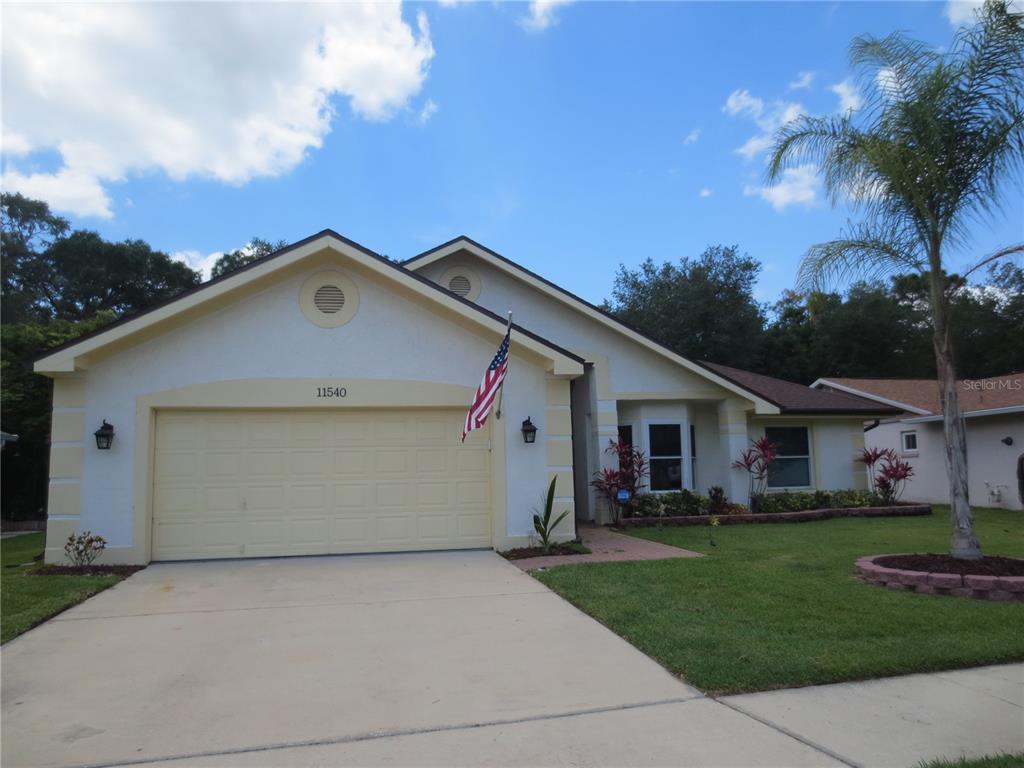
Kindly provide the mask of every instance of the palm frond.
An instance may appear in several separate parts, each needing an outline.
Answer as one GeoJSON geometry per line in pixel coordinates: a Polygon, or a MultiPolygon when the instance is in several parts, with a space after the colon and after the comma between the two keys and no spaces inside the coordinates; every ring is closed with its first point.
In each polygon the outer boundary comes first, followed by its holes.
{"type": "Polygon", "coordinates": [[[922,271],[927,267],[920,257],[916,233],[910,232],[899,222],[851,225],[845,237],[812,246],[804,256],[797,274],[797,288],[806,291],[823,291],[859,279],[872,281],[896,274],[922,271]]]}

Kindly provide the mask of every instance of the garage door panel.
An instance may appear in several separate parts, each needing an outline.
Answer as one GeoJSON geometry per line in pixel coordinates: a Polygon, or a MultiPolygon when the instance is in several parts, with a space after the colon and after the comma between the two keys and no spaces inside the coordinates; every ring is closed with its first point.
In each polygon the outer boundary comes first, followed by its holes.
{"type": "Polygon", "coordinates": [[[490,456],[485,446],[460,446],[462,412],[433,410],[350,411],[159,412],[155,440],[153,559],[177,559],[339,553],[490,546],[490,456]]]}

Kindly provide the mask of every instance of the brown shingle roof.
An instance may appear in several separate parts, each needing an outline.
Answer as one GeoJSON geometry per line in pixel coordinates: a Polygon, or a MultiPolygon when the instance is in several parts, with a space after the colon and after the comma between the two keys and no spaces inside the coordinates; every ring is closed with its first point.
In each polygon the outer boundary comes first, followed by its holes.
{"type": "MultiPolygon", "coordinates": [[[[831,383],[919,408],[934,415],[942,412],[938,383],[932,379],[884,379],[828,377],[820,379],[824,387],[831,383]]],[[[985,379],[967,379],[959,381],[959,395],[962,412],[1024,405],[1024,371],[985,379]]]]}
{"type": "Polygon", "coordinates": [[[843,393],[813,389],[804,385],[710,362],[700,362],[701,365],[779,407],[783,413],[804,414],[847,414],[868,416],[898,414],[901,410],[880,404],[874,401],[843,393]]]}

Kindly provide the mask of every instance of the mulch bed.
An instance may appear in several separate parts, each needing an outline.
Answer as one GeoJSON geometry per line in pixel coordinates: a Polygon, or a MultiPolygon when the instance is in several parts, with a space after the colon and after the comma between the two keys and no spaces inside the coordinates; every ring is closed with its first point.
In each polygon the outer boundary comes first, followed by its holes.
{"type": "Polygon", "coordinates": [[[28,573],[29,575],[40,576],[80,576],[103,575],[113,575],[128,576],[146,567],[141,565],[105,565],[73,566],[51,565],[42,566],[28,573]]]}
{"type": "Polygon", "coordinates": [[[1007,576],[1024,576],[1024,559],[1020,559],[994,556],[986,556],[977,561],[960,560],[944,554],[903,554],[873,558],[876,565],[908,571],[919,571],[933,573],[946,573],[964,575],[1007,576]]]}
{"type": "Polygon", "coordinates": [[[509,561],[519,560],[536,557],[543,557],[561,555],[579,555],[590,554],[589,550],[581,549],[579,545],[574,546],[570,546],[559,544],[553,544],[547,552],[541,546],[514,549],[498,553],[509,561]]]}
{"type": "MultiPolygon", "coordinates": [[[[776,523],[807,522],[844,517],[899,517],[932,515],[932,510],[929,504],[897,504],[889,507],[866,507],[830,508],[792,512],[762,513],[750,513],[718,516],[719,524],[776,523]]],[[[708,515],[694,515],[692,516],[658,517],[642,517],[624,518],[619,521],[618,526],[624,528],[670,526],[707,525],[712,517],[708,515]]]]}

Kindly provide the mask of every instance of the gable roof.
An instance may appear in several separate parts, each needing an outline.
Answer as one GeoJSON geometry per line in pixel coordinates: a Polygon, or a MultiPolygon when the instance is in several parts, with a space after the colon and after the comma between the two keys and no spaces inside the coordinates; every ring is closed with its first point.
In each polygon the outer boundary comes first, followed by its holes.
{"type": "MultiPolygon", "coordinates": [[[[934,379],[895,379],[830,377],[817,379],[811,386],[820,389],[828,388],[870,399],[897,407],[908,413],[922,415],[941,415],[943,411],[938,382],[934,379]]],[[[960,380],[958,384],[961,410],[966,413],[1019,406],[1024,406],[1024,371],[985,379],[960,380]]]]}
{"type": "Polygon", "coordinates": [[[521,265],[464,235],[461,235],[402,262],[402,266],[411,270],[416,270],[461,251],[466,251],[532,287],[595,320],[685,369],[731,392],[755,403],[755,413],[774,414],[779,412],[779,407],[755,391],[745,387],[707,367],[685,358],[622,321],[606,311],[521,265]]]}
{"type": "MultiPolygon", "coordinates": [[[[142,312],[127,316],[97,330],[49,350],[35,361],[34,370],[40,373],[64,373],[87,367],[88,356],[114,344],[130,344],[133,338],[148,338],[176,317],[220,305],[217,301],[233,300],[245,286],[327,249],[345,255],[376,273],[393,279],[427,299],[438,303],[482,327],[504,334],[507,319],[457,295],[429,280],[329,229],[325,229],[235,270],[180,294],[142,312]]],[[[551,361],[555,374],[576,375],[583,373],[583,359],[573,353],[515,323],[513,328],[523,346],[551,361]]]]}
{"type": "Polygon", "coordinates": [[[819,415],[840,415],[845,414],[863,416],[895,415],[901,413],[901,409],[881,404],[875,401],[839,392],[829,392],[776,378],[710,362],[702,362],[701,364],[777,405],[783,414],[819,415]]]}

